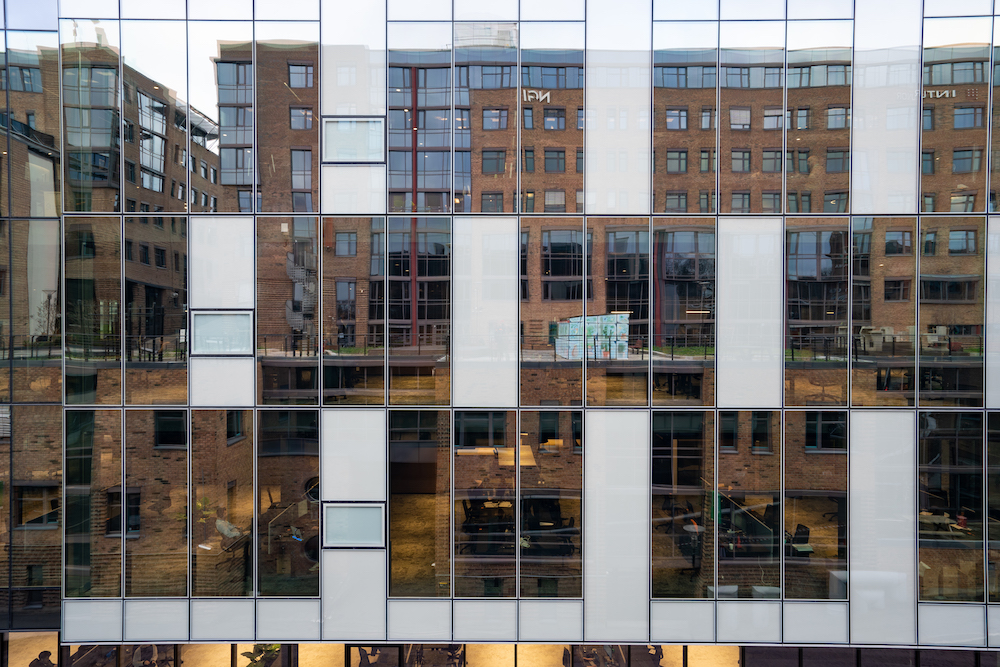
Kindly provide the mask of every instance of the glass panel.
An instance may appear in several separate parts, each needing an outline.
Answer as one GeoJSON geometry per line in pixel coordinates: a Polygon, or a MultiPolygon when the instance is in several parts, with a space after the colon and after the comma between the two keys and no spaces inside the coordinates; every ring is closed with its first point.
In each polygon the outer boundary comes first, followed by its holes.
{"type": "Polygon", "coordinates": [[[852,220],[852,263],[851,368],[852,406],[915,405],[915,377],[916,297],[913,293],[916,271],[916,256],[913,249],[916,227],[914,218],[888,218],[856,217],[852,220]]]}
{"type": "Polygon", "coordinates": [[[585,259],[589,259],[590,235],[585,232],[581,219],[537,218],[522,217],[520,236],[520,400],[522,405],[582,405],[584,336],[583,305],[585,298],[592,298],[592,281],[586,278],[585,259]]]}
{"type": "Polygon", "coordinates": [[[711,507],[714,495],[714,412],[653,412],[652,421],[652,598],[703,598],[711,596],[709,589],[714,583],[715,517],[711,507]]]}
{"type": "Polygon", "coordinates": [[[653,155],[654,213],[713,213],[717,210],[716,199],[717,154],[716,137],[717,115],[716,102],[718,26],[714,23],[654,23],[654,59],[653,82],[654,111],[653,126],[653,155]]]}
{"type": "Polygon", "coordinates": [[[396,405],[450,405],[450,309],[451,243],[450,222],[449,218],[399,218],[388,220],[388,328],[390,403],[396,405]]]}
{"type": "Polygon", "coordinates": [[[182,180],[177,183],[176,198],[191,201],[196,188],[202,194],[207,186],[210,196],[207,209],[201,205],[202,197],[200,193],[198,204],[188,210],[210,210],[216,212],[254,212],[256,200],[253,162],[250,158],[254,131],[252,104],[253,98],[253,81],[252,24],[248,22],[204,22],[192,21],[188,23],[188,59],[190,90],[189,123],[191,139],[189,154],[180,146],[174,147],[173,161],[191,172],[191,196],[181,190],[182,180]],[[207,171],[207,180],[203,174],[202,163],[207,171]]]}
{"type": "Polygon", "coordinates": [[[384,547],[384,509],[382,505],[374,506],[344,505],[333,506],[324,507],[324,546],[351,546],[384,547]]]}
{"type": "Polygon", "coordinates": [[[517,23],[455,23],[455,144],[455,212],[516,212],[518,108],[517,43],[517,23]]]}
{"type": "Polygon", "coordinates": [[[991,18],[926,19],[923,23],[923,103],[921,149],[921,212],[981,212],[986,210],[986,154],[988,137],[987,114],[991,33],[991,18]]]}
{"type": "Polygon", "coordinates": [[[759,22],[754,24],[754,31],[746,30],[743,24],[722,22],[720,36],[721,49],[719,78],[720,92],[720,211],[727,213],[781,213],[782,170],[781,166],[785,120],[784,112],[784,24],[775,22],[759,22]]]}
{"type": "MultiPolygon", "coordinates": [[[[516,593],[515,545],[517,541],[515,529],[517,458],[514,435],[517,431],[516,412],[455,412],[454,463],[455,596],[460,597],[514,597],[516,593]]],[[[522,471],[526,463],[523,443],[520,450],[522,471]]]]}
{"type": "Polygon", "coordinates": [[[338,21],[324,21],[321,30],[323,66],[328,73],[324,78],[322,88],[323,115],[386,115],[386,3],[376,2],[341,4],[337,9],[338,21]]]}
{"type": "Polygon", "coordinates": [[[320,552],[319,509],[319,443],[318,410],[284,411],[270,410],[258,412],[258,487],[259,501],[257,527],[258,551],[258,593],[263,597],[319,596],[319,556],[320,552]]]}
{"type": "Polygon", "coordinates": [[[60,24],[62,71],[62,100],[65,123],[64,190],[66,211],[121,212],[121,182],[119,170],[120,125],[119,72],[119,22],[114,20],[73,21],[64,19],[60,24]]]}
{"type": "Polygon", "coordinates": [[[122,489],[121,412],[117,410],[65,411],[66,444],[64,466],[65,502],[65,560],[64,583],[66,597],[121,597],[121,563],[123,530],[122,489]]]}
{"type": "Polygon", "coordinates": [[[145,644],[141,645],[123,645],[120,649],[120,660],[123,665],[133,665],[134,667],[153,666],[160,664],[175,664],[175,649],[180,648],[176,645],[170,644],[145,644]]]}
{"type": "Polygon", "coordinates": [[[41,663],[36,667],[56,667],[60,659],[59,652],[59,639],[57,634],[53,632],[22,632],[11,635],[8,646],[8,665],[23,667],[37,659],[41,663]]]}
{"type": "Polygon", "coordinates": [[[66,403],[102,403],[121,404],[121,346],[119,305],[121,296],[120,218],[74,218],[66,221],[65,228],[66,341],[67,355],[65,366],[66,403]]]}
{"type": "Polygon", "coordinates": [[[13,524],[11,551],[12,561],[11,577],[14,589],[12,593],[14,627],[34,628],[58,628],[60,623],[61,545],[61,513],[62,469],[59,465],[62,416],[60,406],[15,406],[0,410],[0,428],[9,428],[13,454],[12,460],[13,524]]]}
{"type": "Polygon", "coordinates": [[[520,555],[521,597],[539,598],[574,598],[582,596],[582,541],[583,431],[583,413],[579,411],[555,411],[533,412],[521,412],[520,453],[520,555]]]}
{"type": "Polygon", "coordinates": [[[450,546],[452,503],[450,497],[450,414],[446,411],[390,411],[389,416],[389,522],[390,558],[389,595],[393,597],[447,597],[451,596],[450,573],[450,546]]]}
{"type": "MultiPolygon", "coordinates": [[[[172,150],[188,151],[188,105],[186,60],[183,53],[177,52],[177,46],[185,43],[185,23],[177,21],[122,21],[124,100],[124,211],[179,212],[204,211],[199,196],[190,208],[183,192],[189,166],[167,153],[172,150]]],[[[196,191],[218,196],[218,186],[209,184],[207,179],[192,177],[189,187],[193,198],[196,191]]],[[[195,149],[192,145],[191,164],[196,164],[195,149]]]]}
{"type": "Polygon", "coordinates": [[[261,168],[258,175],[262,210],[273,212],[311,212],[319,210],[319,126],[312,119],[319,110],[319,24],[315,22],[257,22],[255,24],[257,87],[257,101],[256,112],[263,122],[257,141],[257,160],[267,168],[261,168]]]}
{"type": "MultiPolygon", "coordinates": [[[[59,142],[61,127],[58,100],[58,35],[54,32],[20,32],[8,31],[6,35],[7,47],[7,85],[10,108],[10,119],[5,123],[10,141],[11,165],[18,165],[10,170],[12,199],[10,203],[12,216],[56,217],[62,210],[59,142]]],[[[7,203],[5,198],[0,201],[0,212],[6,215],[7,203]]]]}
{"type": "MultiPolygon", "coordinates": [[[[788,126],[784,170],[787,176],[786,213],[845,213],[849,210],[851,106],[852,84],[851,47],[853,39],[852,21],[804,21],[789,23],[788,45],[787,106],[785,121],[788,126]]],[[[765,152],[764,169],[776,167],[780,170],[780,153],[776,165],[767,161],[765,152]]],[[[765,110],[765,130],[768,118],[765,110]]]]}
{"type": "Polygon", "coordinates": [[[27,296],[13,301],[13,347],[19,351],[13,367],[13,400],[20,402],[57,402],[61,401],[62,381],[61,366],[62,362],[61,317],[62,300],[60,273],[60,224],[58,220],[10,221],[14,257],[26,257],[26,262],[19,262],[17,273],[11,275],[11,289],[27,296]]]}
{"type": "Polygon", "coordinates": [[[780,598],[781,518],[780,470],[781,446],[781,413],[777,411],[723,411],[718,413],[719,556],[718,597],[759,598],[780,598]]]}
{"type": "Polygon", "coordinates": [[[323,310],[325,314],[323,337],[323,405],[350,404],[385,404],[385,350],[386,296],[385,292],[386,242],[384,218],[323,218],[323,310]]]}
{"type": "MultiPolygon", "coordinates": [[[[387,667],[398,667],[400,663],[400,646],[358,646],[350,645],[345,647],[347,667],[361,667],[374,664],[387,667]]],[[[425,645],[405,645],[406,653],[413,656],[412,660],[418,664],[424,664],[428,661],[424,659],[417,662],[418,657],[423,658],[425,645]]],[[[432,647],[427,647],[429,657],[434,655],[432,647]]],[[[407,660],[407,665],[411,664],[410,660],[407,660]]]]}
{"type": "MultiPolygon", "coordinates": [[[[521,90],[520,118],[508,118],[508,127],[519,123],[521,135],[519,163],[521,183],[518,209],[523,213],[583,213],[584,61],[584,35],[578,24],[554,23],[538,23],[522,26],[520,86],[521,90]]],[[[508,163],[513,162],[513,156],[507,156],[508,163]]]]}
{"type": "Polygon", "coordinates": [[[653,405],[713,405],[714,389],[716,263],[715,221],[711,218],[653,219],[653,300],[651,354],[653,376],[652,397],[653,405]]]}
{"type": "MultiPolygon", "coordinates": [[[[324,136],[323,161],[352,163],[367,162],[385,162],[385,131],[383,119],[351,118],[353,119],[324,119],[324,136]]],[[[293,110],[293,124],[303,125],[312,123],[312,115],[299,114],[300,118],[296,122],[293,110]]]]}
{"type": "Polygon", "coordinates": [[[125,596],[130,597],[174,597],[187,595],[188,506],[187,489],[187,412],[182,410],[168,411],[135,410],[126,412],[126,468],[124,497],[118,499],[125,524],[125,596]]]}
{"type": "Polygon", "coordinates": [[[117,664],[119,647],[111,645],[69,645],[69,665],[65,667],[71,667],[75,664],[82,666],[91,664],[97,655],[117,664]]]}
{"type": "Polygon", "coordinates": [[[988,412],[987,417],[987,477],[986,481],[987,497],[987,524],[988,528],[987,541],[988,577],[988,602],[995,602],[1000,600],[1000,571],[993,565],[1000,560],[1000,523],[994,519],[1000,514],[1000,412],[988,412]]]}
{"type": "MultiPolygon", "coordinates": [[[[389,41],[388,96],[389,115],[388,120],[388,182],[389,212],[448,212],[452,210],[452,180],[451,157],[452,135],[451,109],[452,99],[452,48],[438,41],[441,24],[408,24],[408,46],[389,41]]],[[[456,112],[456,126],[468,126],[469,118],[463,113],[456,112]]],[[[459,160],[468,153],[457,152],[455,159],[459,160]]]]}
{"type": "Polygon", "coordinates": [[[983,601],[984,590],[983,555],[983,413],[951,412],[921,412],[919,422],[919,503],[918,507],[920,600],[983,601]]]}
{"type": "Polygon", "coordinates": [[[252,593],[253,458],[254,446],[253,410],[193,410],[192,415],[192,492],[191,531],[192,595],[200,597],[233,597],[246,596],[252,593]]]}
{"type": "Polygon", "coordinates": [[[617,405],[646,405],[648,401],[649,344],[649,221],[644,218],[589,218],[587,222],[589,235],[594,241],[588,244],[588,285],[592,282],[598,286],[592,302],[588,303],[584,331],[587,366],[587,404],[592,406],[617,405]]]}
{"type": "Polygon", "coordinates": [[[984,367],[985,277],[985,220],[979,217],[963,218],[927,218],[921,218],[920,296],[920,366],[919,397],[921,406],[952,406],[975,407],[983,405],[984,367]]]}
{"type": "Polygon", "coordinates": [[[247,355],[252,353],[252,315],[248,313],[195,313],[192,316],[194,332],[192,354],[232,354],[247,355]]]}
{"type": "Polygon", "coordinates": [[[847,555],[848,517],[847,507],[848,451],[848,414],[844,411],[787,411],[785,415],[785,509],[784,530],[785,598],[845,599],[847,590],[847,555]]]}
{"type": "Polygon", "coordinates": [[[126,404],[185,404],[187,396],[186,336],[187,332],[187,219],[182,217],[127,218],[125,222],[125,292],[126,404]]]}
{"type": "Polygon", "coordinates": [[[257,218],[257,289],[257,358],[261,380],[257,398],[258,403],[270,404],[315,405],[318,401],[318,299],[317,290],[318,268],[318,219],[310,217],[289,218],[257,218]]]}
{"type": "Polygon", "coordinates": [[[848,347],[847,327],[848,317],[849,238],[847,219],[790,219],[786,220],[785,260],[787,285],[785,291],[786,311],[785,372],[785,405],[848,405],[848,384],[847,369],[848,347]]]}
{"type": "Polygon", "coordinates": [[[648,3],[637,0],[620,0],[587,6],[587,52],[586,61],[588,86],[586,104],[589,121],[586,131],[589,176],[586,180],[586,195],[589,214],[646,215],[650,213],[650,111],[652,104],[650,81],[651,16],[648,3]]]}

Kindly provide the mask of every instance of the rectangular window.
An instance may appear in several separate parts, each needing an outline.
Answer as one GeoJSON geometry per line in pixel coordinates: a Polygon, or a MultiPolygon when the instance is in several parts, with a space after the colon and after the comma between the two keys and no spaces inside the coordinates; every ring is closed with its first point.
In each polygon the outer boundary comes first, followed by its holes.
{"type": "Polygon", "coordinates": [[[810,173],[809,160],[809,150],[798,150],[797,155],[798,166],[797,167],[799,173],[804,174],[810,173]]]}
{"type": "MultiPolygon", "coordinates": [[[[16,507],[16,525],[33,527],[48,526],[54,527],[59,524],[60,504],[60,488],[58,484],[48,485],[28,485],[19,483],[14,486],[16,507]]],[[[34,585],[42,585],[40,581],[34,585]]]]}
{"type": "Polygon", "coordinates": [[[781,213],[781,192],[764,192],[762,195],[762,213],[781,213]]]}
{"type": "Polygon", "coordinates": [[[934,109],[926,107],[922,109],[922,129],[926,131],[934,130],[935,125],[934,120],[934,109]]]}
{"type": "Polygon", "coordinates": [[[949,230],[949,242],[948,249],[949,255],[977,254],[977,238],[975,230],[949,230]]]}
{"type": "Polygon", "coordinates": [[[800,108],[796,110],[795,119],[796,119],[795,130],[809,130],[809,108],[800,108]]]}
{"type": "Polygon", "coordinates": [[[827,129],[845,129],[850,127],[850,121],[849,110],[845,107],[832,107],[827,110],[827,129]]]}
{"type": "Polygon", "coordinates": [[[885,232],[885,255],[905,255],[912,254],[912,236],[910,231],[904,230],[890,230],[885,232]]]}
{"type": "Polygon", "coordinates": [[[716,171],[716,153],[715,149],[702,149],[700,152],[700,171],[703,173],[716,171]]]}
{"type": "Polygon", "coordinates": [[[827,150],[826,173],[843,173],[848,171],[849,165],[849,157],[850,155],[848,150],[827,150]]]}
{"type": "Polygon", "coordinates": [[[544,197],[544,212],[566,212],[566,201],[565,192],[561,190],[546,190],[544,197]]]}
{"type": "Polygon", "coordinates": [[[950,196],[950,212],[973,212],[975,209],[975,194],[954,194],[950,196]]]}
{"type": "Polygon", "coordinates": [[[982,149],[962,149],[953,151],[953,173],[962,173],[979,172],[981,169],[982,149]]]}
{"type": "Polygon", "coordinates": [[[666,153],[666,169],[667,173],[687,173],[687,150],[668,150],[666,153]]]}
{"type": "Polygon", "coordinates": [[[135,183],[136,177],[135,162],[125,161],[125,170],[126,178],[128,182],[135,183]]]}
{"type": "Polygon", "coordinates": [[[576,173],[584,173],[584,150],[581,148],[576,148],[576,173]]]}
{"type": "Polygon", "coordinates": [[[533,129],[533,107],[524,107],[522,111],[523,113],[523,128],[527,130],[533,129]]]}
{"type": "Polygon", "coordinates": [[[699,192],[699,212],[704,213],[715,213],[715,190],[704,190],[699,192]]]}
{"type": "Polygon", "coordinates": [[[312,171],[312,150],[293,150],[291,152],[291,186],[293,190],[310,190],[312,187],[311,175],[312,171]]]}
{"type": "Polygon", "coordinates": [[[748,108],[740,108],[734,107],[730,109],[730,130],[750,130],[751,116],[751,110],[748,108]]]}
{"type": "Polygon", "coordinates": [[[357,254],[357,232],[337,232],[335,236],[335,256],[342,257],[355,257],[357,254]]]}
{"type": "Polygon", "coordinates": [[[314,85],[314,71],[312,65],[307,65],[289,64],[289,88],[312,88],[314,85]]]}
{"type": "Polygon", "coordinates": [[[544,154],[545,172],[565,172],[565,150],[549,149],[545,149],[544,154]]]}
{"type": "Polygon", "coordinates": [[[505,173],[505,151],[491,150],[484,150],[482,160],[482,174],[501,174],[505,173]]]}
{"type": "Polygon", "coordinates": [[[483,130],[487,131],[502,130],[507,129],[507,122],[508,110],[504,108],[484,108],[482,114],[483,130]]]}
{"type": "Polygon", "coordinates": [[[482,212],[503,212],[503,193],[483,193],[481,196],[481,208],[482,212]]]}
{"type": "Polygon", "coordinates": [[[687,192],[667,192],[665,195],[665,207],[664,212],[672,212],[683,213],[687,211],[687,192]]]}
{"type": "Polygon", "coordinates": [[[702,107],[701,113],[700,128],[703,130],[710,130],[715,128],[715,109],[712,107],[702,107]]]}
{"type": "Polygon", "coordinates": [[[733,192],[731,198],[731,209],[733,213],[750,213],[750,193],[745,191],[739,192],[733,192]]]}
{"type": "Polygon", "coordinates": [[[884,283],[884,301],[910,301],[910,280],[890,280],[886,279],[884,283]]]}
{"type": "Polygon", "coordinates": [[[151,263],[150,257],[149,246],[144,244],[140,244],[140,263],[148,265],[151,263]]]}
{"type": "Polygon", "coordinates": [[[524,172],[534,172],[535,168],[534,161],[534,150],[526,147],[523,151],[524,155],[522,168],[524,172]]]}
{"type": "Polygon", "coordinates": [[[935,173],[935,152],[932,150],[922,152],[921,170],[923,175],[931,175],[935,173]]]}
{"type": "Polygon", "coordinates": [[[978,290],[978,280],[950,280],[920,279],[920,300],[925,301],[957,302],[972,303],[977,302],[978,290]]]}
{"type": "Polygon", "coordinates": [[[731,155],[731,160],[732,172],[737,173],[748,173],[751,169],[751,152],[748,150],[732,150],[731,155]]]}
{"type": "Polygon", "coordinates": [[[157,268],[166,268],[166,253],[165,249],[161,248],[154,248],[155,264],[157,268]]]}
{"type": "Polygon", "coordinates": [[[954,110],[954,129],[980,128],[983,127],[984,119],[984,108],[977,106],[975,107],[956,107],[954,110]]]}
{"type": "Polygon", "coordinates": [[[781,171],[782,165],[782,151],[778,150],[765,150],[763,153],[763,159],[762,170],[766,173],[776,173],[781,171]]]}
{"type": "Polygon", "coordinates": [[[545,130],[565,130],[565,122],[566,118],[565,109],[561,108],[551,108],[547,107],[544,110],[543,126],[545,130]]]}
{"type": "Polygon", "coordinates": [[[578,106],[576,119],[577,117],[576,130],[584,130],[585,124],[585,120],[584,109],[578,106]]]}
{"type": "Polygon", "coordinates": [[[828,192],[824,194],[823,207],[823,212],[828,213],[842,213],[847,212],[848,196],[848,192],[828,192]]]}
{"type": "MultiPolygon", "coordinates": [[[[290,110],[290,128],[294,130],[309,130],[313,128],[313,112],[311,108],[302,108],[292,107],[290,110]]],[[[202,173],[203,179],[207,175],[202,173]]]]}
{"type": "Polygon", "coordinates": [[[668,108],[666,111],[666,130],[687,130],[687,108],[668,108]]]}
{"type": "Polygon", "coordinates": [[[779,130],[783,128],[784,113],[782,109],[766,108],[764,111],[764,130],[779,130]]]}
{"type": "Polygon", "coordinates": [[[527,191],[522,193],[521,202],[522,202],[521,211],[526,213],[530,213],[534,212],[534,207],[535,193],[532,191],[527,191]]]}
{"type": "Polygon", "coordinates": [[[937,232],[935,231],[928,231],[924,233],[924,239],[923,243],[922,254],[926,256],[933,256],[936,254],[937,232]]]}

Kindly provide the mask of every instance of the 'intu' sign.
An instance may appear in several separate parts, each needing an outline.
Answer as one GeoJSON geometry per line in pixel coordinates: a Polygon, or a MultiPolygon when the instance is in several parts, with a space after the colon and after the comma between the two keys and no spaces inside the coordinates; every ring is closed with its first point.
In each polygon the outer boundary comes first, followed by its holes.
{"type": "Polygon", "coordinates": [[[956,90],[925,90],[923,93],[923,97],[926,99],[931,98],[957,98],[956,90]]]}
{"type": "Polygon", "coordinates": [[[550,91],[533,90],[525,89],[522,92],[523,101],[528,102],[532,101],[545,102],[550,102],[550,91]]]}

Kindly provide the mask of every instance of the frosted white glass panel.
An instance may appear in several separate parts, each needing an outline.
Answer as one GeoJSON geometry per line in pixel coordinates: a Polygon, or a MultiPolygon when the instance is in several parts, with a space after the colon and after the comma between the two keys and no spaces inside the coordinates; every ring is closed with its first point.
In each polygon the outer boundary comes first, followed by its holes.
{"type": "Polygon", "coordinates": [[[519,12],[519,0],[496,0],[489,2],[483,2],[479,0],[454,0],[454,21],[517,21],[519,12]]]}
{"type": "Polygon", "coordinates": [[[124,641],[140,643],[163,641],[188,641],[189,623],[188,615],[189,605],[185,598],[175,600],[126,600],[124,608],[124,641]]]}
{"type": "Polygon", "coordinates": [[[718,228],[717,333],[717,402],[720,407],[777,407],[781,405],[782,295],[783,266],[782,259],[782,227],[780,219],[770,218],[742,219],[738,218],[721,218],[718,228]]]}
{"type": "Polygon", "coordinates": [[[718,4],[714,2],[691,2],[687,0],[653,0],[653,18],[657,21],[700,20],[718,20],[718,4]]]}
{"type": "Polygon", "coordinates": [[[924,16],[928,17],[945,16],[987,16],[993,14],[993,0],[963,0],[959,3],[952,0],[924,0],[924,16]]]}
{"type": "Polygon", "coordinates": [[[719,601],[717,605],[717,642],[748,643],[763,642],[774,643],[781,641],[781,604],[777,602],[727,602],[719,601]]]}
{"type": "Polygon", "coordinates": [[[783,641],[787,643],[848,643],[848,604],[839,602],[831,603],[804,603],[784,602],[783,617],[784,628],[783,641]]]}
{"type": "Polygon", "coordinates": [[[350,163],[369,162],[383,162],[385,158],[385,132],[383,119],[347,118],[324,119],[324,133],[323,160],[329,162],[346,162],[350,163]]]}
{"type": "Polygon", "coordinates": [[[195,357],[190,360],[190,379],[191,405],[199,407],[240,407],[251,406],[255,403],[254,362],[253,357],[241,358],[223,358],[195,357]]]}
{"type": "Polygon", "coordinates": [[[473,642],[512,641],[517,639],[517,602],[513,600],[455,600],[454,605],[454,640],[473,642]]]}
{"type": "Polygon", "coordinates": [[[711,601],[691,601],[663,602],[653,601],[650,614],[651,641],[669,643],[706,642],[715,642],[715,603],[711,601]]]}
{"type": "Polygon", "coordinates": [[[581,641],[583,637],[583,625],[582,621],[583,603],[577,600],[520,600],[519,605],[519,641],[556,642],[574,642],[581,641]]]}
{"type": "Polygon", "coordinates": [[[516,323],[518,319],[518,227],[516,218],[456,218],[454,222],[453,315],[453,347],[454,401],[456,407],[514,407],[517,403],[518,379],[518,346],[516,323]]]}
{"type": "MultiPolygon", "coordinates": [[[[725,20],[754,19],[761,20],[767,19],[774,20],[781,20],[785,18],[785,0],[755,0],[751,3],[744,0],[720,0],[720,19],[725,20]]],[[[744,30],[753,31],[753,26],[746,26],[744,30]]]]}
{"type": "Polygon", "coordinates": [[[60,0],[60,18],[86,18],[115,19],[119,18],[119,0],[60,0]]]}
{"type": "Polygon", "coordinates": [[[213,0],[209,2],[190,2],[188,19],[224,19],[231,20],[244,19],[249,20],[253,18],[253,0],[213,0]]]}
{"type": "Polygon", "coordinates": [[[383,641],[386,637],[386,552],[379,550],[327,550],[322,553],[323,580],[322,591],[323,613],[323,640],[368,640],[383,641]]]}
{"type": "Polygon", "coordinates": [[[185,0],[160,0],[153,2],[146,0],[121,0],[121,18],[126,19],[186,19],[186,5],[185,0]]]}
{"type": "Polygon", "coordinates": [[[850,425],[850,472],[851,488],[849,524],[851,641],[857,643],[890,643],[913,644],[916,640],[916,583],[915,578],[916,536],[916,452],[914,411],[897,409],[892,411],[852,410],[850,425]]]}
{"type": "Polygon", "coordinates": [[[521,49],[555,49],[581,50],[585,48],[585,28],[584,23],[563,22],[561,23],[522,23],[520,33],[521,49]]]}
{"type": "Polygon", "coordinates": [[[990,217],[987,224],[987,253],[986,354],[986,406],[990,408],[1000,408],[1000,218],[990,217]]]}
{"type": "MultiPolygon", "coordinates": [[[[58,29],[58,17],[57,0],[37,0],[33,2],[10,2],[6,14],[6,27],[10,30],[43,30],[54,31],[58,29]]],[[[0,7],[0,17],[4,12],[0,7]]]]}
{"type": "Polygon", "coordinates": [[[521,21],[585,21],[585,0],[553,0],[545,2],[538,2],[538,0],[521,0],[520,17],[521,21]]]}
{"type": "Polygon", "coordinates": [[[252,599],[241,600],[229,599],[193,599],[190,606],[191,622],[191,641],[253,641],[255,628],[255,605],[252,599]]]}
{"type": "Polygon", "coordinates": [[[344,504],[346,505],[324,505],[324,546],[331,547],[384,547],[384,505],[375,505],[344,504]]]}
{"type": "Polygon", "coordinates": [[[67,642],[100,642],[104,641],[117,642],[122,641],[122,600],[63,600],[61,640],[67,642]]]}
{"type": "MultiPolygon", "coordinates": [[[[254,20],[285,20],[318,21],[320,17],[320,0],[296,0],[292,3],[285,0],[255,0],[254,5],[255,13],[254,20]]],[[[341,20],[338,15],[327,16],[328,20],[341,20]]]]}
{"type": "Polygon", "coordinates": [[[255,307],[254,248],[255,231],[253,219],[248,217],[219,218],[215,217],[192,217],[189,226],[189,253],[190,275],[189,305],[192,309],[203,308],[251,308],[255,307]]]}
{"type": "Polygon", "coordinates": [[[586,76],[586,131],[585,210],[588,214],[644,215],[650,213],[650,140],[650,117],[651,97],[650,74],[651,24],[649,1],[641,0],[594,0],[588,2],[586,76]]]}
{"type": "Polygon", "coordinates": [[[257,599],[257,618],[256,637],[258,641],[304,641],[320,639],[320,600],[257,599]]]}
{"type": "Polygon", "coordinates": [[[380,410],[348,409],[323,410],[322,417],[323,436],[322,443],[322,465],[321,490],[323,500],[386,500],[386,467],[385,412],[380,410]]]}
{"type": "Polygon", "coordinates": [[[394,0],[388,0],[387,11],[387,17],[389,21],[415,21],[419,20],[448,21],[452,20],[452,4],[450,0],[394,0]]]}
{"type": "Polygon", "coordinates": [[[859,2],[856,7],[853,83],[851,192],[852,213],[860,214],[917,213],[919,116],[920,112],[920,74],[921,4],[917,2],[888,3],[882,2],[859,2]]]}
{"type": "Polygon", "coordinates": [[[252,313],[247,312],[233,313],[222,313],[214,312],[200,313],[194,312],[192,316],[193,342],[191,353],[197,355],[244,355],[253,354],[253,322],[252,313]]]}
{"type": "Polygon", "coordinates": [[[990,648],[1000,646],[1000,607],[992,605],[987,607],[987,633],[988,645],[990,648]]]}
{"type": "Polygon", "coordinates": [[[385,165],[322,165],[322,206],[324,214],[365,214],[386,213],[386,170],[385,165]]]}
{"type": "Polygon", "coordinates": [[[853,0],[788,0],[787,12],[789,19],[848,19],[853,17],[853,0]]]}
{"type": "Polygon", "coordinates": [[[970,605],[920,604],[917,611],[918,617],[918,643],[922,645],[965,646],[986,646],[986,605],[970,605]]]}
{"type": "Polygon", "coordinates": [[[321,22],[322,66],[322,115],[384,115],[386,111],[386,49],[385,2],[381,0],[359,0],[347,3],[337,0],[322,0],[323,15],[329,19],[321,22]]]}
{"type": "Polygon", "coordinates": [[[585,616],[585,641],[645,641],[648,633],[650,553],[649,517],[650,479],[649,469],[650,449],[648,412],[635,410],[591,411],[586,414],[585,428],[587,435],[587,463],[585,471],[584,586],[585,616]]]}
{"type": "Polygon", "coordinates": [[[387,640],[394,641],[418,640],[429,642],[451,640],[451,600],[389,600],[388,605],[388,625],[387,640]]]}

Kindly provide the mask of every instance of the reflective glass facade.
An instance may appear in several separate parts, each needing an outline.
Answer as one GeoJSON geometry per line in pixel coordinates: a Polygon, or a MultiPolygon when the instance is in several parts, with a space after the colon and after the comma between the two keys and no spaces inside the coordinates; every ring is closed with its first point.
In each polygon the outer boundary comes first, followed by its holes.
{"type": "Polygon", "coordinates": [[[663,0],[451,1],[184,0],[7,0],[2,27],[0,154],[0,506],[0,627],[9,664],[232,662],[232,666],[533,664],[547,665],[982,664],[1000,644],[1000,355],[1000,221],[997,214],[1000,30],[988,2],[723,1],[680,5],[663,0]]]}

